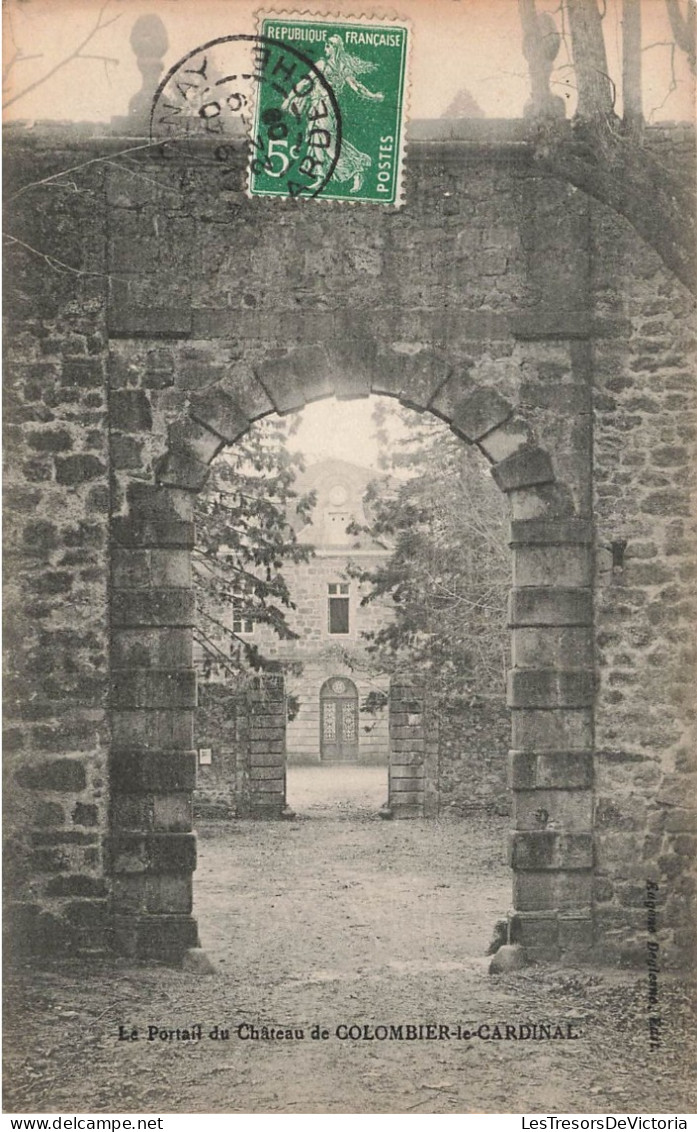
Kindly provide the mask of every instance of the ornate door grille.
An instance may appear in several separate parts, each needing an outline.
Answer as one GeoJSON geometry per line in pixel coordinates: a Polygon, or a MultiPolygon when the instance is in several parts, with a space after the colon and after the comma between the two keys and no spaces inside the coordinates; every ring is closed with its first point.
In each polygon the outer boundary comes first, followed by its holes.
{"type": "Polygon", "coordinates": [[[358,697],[356,688],[351,680],[336,677],[326,682],[320,693],[320,752],[322,761],[335,762],[356,762],[358,758],[358,697]]]}

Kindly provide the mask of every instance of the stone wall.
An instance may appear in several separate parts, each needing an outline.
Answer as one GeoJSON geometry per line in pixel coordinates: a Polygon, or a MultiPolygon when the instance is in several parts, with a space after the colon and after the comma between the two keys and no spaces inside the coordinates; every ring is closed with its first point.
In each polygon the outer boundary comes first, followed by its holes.
{"type": "Polygon", "coordinates": [[[593,285],[597,308],[617,319],[618,335],[595,343],[594,443],[597,550],[595,610],[598,676],[596,719],[596,914],[601,937],[610,949],[616,939],[626,961],[640,960],[645,944],[647,878],[658,883],[658,937],[664,964],[695,948],[695,874],[697,826],[692,808],[697,792],[695,717],[697,539],[695,525],[696,428],[695,347],[697,326],[691,301],[662,267],[657,257],[637,241],[630,228],[599,210],[593,215],[594,270],[593,285]]]}
{"type": "Polygon", "coordinates": [[[439,748],[438,779],[439,813],[465,814],[473,812],[484,812],[502,815],[511,814],[512,798],[508,778],[508,750],[510,742],[511,717],[503,695],[455,707],[444,704],[439,715],[439,748]]]}
{"type": "MultiPolygon", "coordinates": [[[[193,498],[215,453],[268,411],[288,412],[319,396],[384,393],[436,414],[485,453],[511,506],[514,585],[510,603],[513,649],[508,698],[512,714],[513,892],[516,930],[532,954],[637,956],[643,917],[641,890],[648,875],[659,881],[662,942],[667,963],[689,948],[692,896],[694,765],[686,734],[695,721],[686,694],[695,567],[690,537],[694,336],[688,300],[625,222],[569,187],[537,173],[521,124],[499,134],[493,122],[477,140],[412,141],[403,210],[248,200],[243,191],[243,152],[222,164],[209,147],[178,159],[135,149],[127,164],[102,162],[124,147],[124,139],[72,138],[40,129],[9,137],[15,186],[8,269],[14,288],[7,374],[8,598],[13,621],[7,689],[7,799],[14,916],[21,937],[40,947],[104,947],[114,925],[117,946],[134,954],[176,959],[198,937],[191,911],[195,840],[191,832],[195,689],[191,636],[195,617],[190,568],[193,498]]],[[[281,781],[274,761],[267,782],[281,781]]]]}
{"type": "MultiPolygon", "coordinates": [[[[103,190],[103,164],[84,169],[78,193],[69,187],[44,189],[44,208],[30,190],[12,204],[12,238],[6,249],[7,278],[13,281],[5,300],[5,316],[13,328],[5,339],[4,394],[5,493],[4,598],[7,615],[5,642],[5,877],[14,904],[10,916],[20,947],[99,949],[109,944],[103,845],[109,801],[108,637],[109,515],[110,504],[106,368],[107,356],[103,190]],[[30,254],[23,245],[42,250],[30,254]]],[[[59,136],[14,152],[8,167],[7,197],[82,160],[80,148],[59,136]]]]}
{"type": "Polygon", "coordinates": [[[434,817],[440,814],[459,816],[476,813],[511,815],[513,797],[508,777],[508,751],[511,724],[509,711],[503,697],[470,705],[441,703],[427,692],[427,683],[422,677],[394,678],[390,683],[389,706],[390,755],[389,760],[389,811],[394,818],[434,817]]]}
{"type": "Polygon", "coordinates": [[[199,765],[194,800],[194,815],[203,818],[260,817],[282,817],[286,806],[285,772],[286,760],[286,701],[283,677],[265,675],[248,679],[235,688],[211,681],[199,683],[199,701],[196,714],[195,739],[197,750],[208,748],[211,752],[211,765],[199,765]]]}
{"type": "Polygon", "coordinates": [[[202,680],[198,684],[198,700],[194,731],[194,745],[199,755],[195,789],[193,797],[194,819],[229,818],[236,814],[238,761],[242,761],[244,734],[244,695],[224,683],[202,680]],[[202,764],[200,760],[201,749],[210,750],[211,764],[202,764]]]}

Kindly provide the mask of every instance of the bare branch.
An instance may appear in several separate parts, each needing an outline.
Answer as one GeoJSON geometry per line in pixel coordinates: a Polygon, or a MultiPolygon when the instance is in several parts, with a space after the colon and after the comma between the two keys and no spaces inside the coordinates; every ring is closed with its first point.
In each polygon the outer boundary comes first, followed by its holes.
{"type": "Polygon", "coordinates": [[[551,128],[540,128],[540,138],[534,154],[539,167],[583,190],[626,218],[661,258],[663,262],[693,294],[697,293],[696,248],[696,227],[692,187],[680,176],[667,170],[652,158],[647,150],[622,134],[609,120],[580,123],[573,134],[563,138],[558,133],[553,138],[551,128]]]}
{"type": "Polygon", "coordinates": [[[169,191],[176,194],[180,190],[174,186],[166,185],[154,178],[132,169],[126,164],[111,159],[105,158],[104,164],[112,166],[118,170],[126,173],[138,180],[141,180],[156,187],[159,190],[169,191]]]}
{"type": "Polygon", "coordinates": [[[660,103],[652,108],[649,115],[651,121],[655,114],[660,111],[675,91],[678,85],[675,67],[676,47],[676,43],[670,43],[670,59],[671,79],[666,94],[660,103]]]}
{"type": "Polygon", "coordinates": [[[241,638],[231,629],[226,626],[217,618],[213,616],[202,607],[199,611],[204,617],[221,631],[225,637],[231,638],[238,642],[241,646],[247,643],[241,638]]]}
{"type": "Polygon", "coordinates": [[[121,61],[117,58],[98,54],[81,54],[76,58],[87,60],[94,60],[101,61],[115,65],[119,65],[121,61]]]}
{"type": "Polygon", "coordinates": [[[227,655],[219,648],[217,644],[200,629],[197,625],[194,629],[194,635],[202,645],[204,649],[214,655],[217,662],[223,666],[232,674],[236,676],[240,676],[240,670],[238,666],[236,667],[227,655]]]}
{"type": "Polygon", "coordinates": [[[14,53],[2,70],[2,84],[4,88],[11,72],[17,64],[39,58],[43,58],[43,53],[38,53],[27,55],[16,49],[14,53]]]}
{"type": "MultiPolygon", "coordinates": [[[[132,153],[159,147],[161,143],[157,141],[149,141],[128,147],[116,153],[110,159],[100,155],[34,182],[30,182],[6,199],[6,203],[10,203],[29,190],[47,185],[58,179],[86,168],[94,164],[114,162],[115,158],[123,157],[132,153]]],[[[163,189],[170,191],[177,191],[169,185],[159,185],[163,189]]],[[[135,176],[143,175],[131,173],[135,176]]]]}
{"type": "Polygon", "coordinates": [[[22,247],[34,255],[44,260],[48,266],[58,273],[68,273],[80,276],[93,276],[105,278],[109,277],[105,273],[83,269],[78,269],[47,253],[42,252],[9,233],[3,232],[3,237],[9,241],[22,247]]]}
{"type": "Polygon", "coordinates": [[[690,69],[693,74],[697,74],[697,5],[689,0],[687,6],[687,14],[683,16],[678,0],[666,0],[666,7],[672,31],[677,45],[686,55],[690,69]]]}
{"type": "Polygon", "coordinates": [[[108,20],[103,20],[103,15],[110,1],[106,0],[99,11],[96,24],[89,33],[76,48],[51,68],[42,76],[8,99],[3,104],[3,109],[6,109],[45,83],[71,62],[79,58],[88,58],[89,56],[82,54],[84,48],[93,40],[96,35],[118,21],[121,17],[120,13],[108,20]]]}

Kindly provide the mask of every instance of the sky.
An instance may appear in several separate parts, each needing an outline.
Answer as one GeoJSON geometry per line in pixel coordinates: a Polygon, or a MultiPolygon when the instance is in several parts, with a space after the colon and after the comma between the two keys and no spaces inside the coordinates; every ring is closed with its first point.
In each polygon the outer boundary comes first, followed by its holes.
{"type": "MultiPolygon", "coordinates": [[[[7,118],[103,121],[126,113],[129,100],[141,87],[141,80],[128,39],[135,19],[143,13],[158,13],[167,28],[169,46],[163,60],[167,69],[194,48],[218,36],[255,32],[255,11],[328,10],[344,16],[372,10],[409,19],[412,29],[410,112],[411,118],[439,118],[460,89],[467,89],[488,117],[521,117],[528,94],[527,68],[522,53],[517,0],[395,0],[381,5],[369,0],[332,0],[332,4],[272,2],[257,0],[105,0],[12,0],[6,0],[4,59],[10,73],[4,100],[16,98],[6,111],[7,118]],[[101,9],[103,27],[82,50],[83,57],[63,63],[96,26],[101,9]]],[[[677,51],[671,68],[670,32],[663,0],[643,0],[645,110],[650,120],[693,118],[694,90],[683,54],[677,51]]],[[[610,72],[619,84],[621,27],[621,0],[606,0],[605,28],[610,72]]],[[[554,90],[565,95],[571,112],[574,104],[573,73],[568,66],[569,56],[564,47],[558,56],[554,90]]],[[[559,10],[558,0],[538,0],[538,10],[559,10]]]]}
{"type": "MultiPolygon", "coordinates": [[[[378,470],[379,447],[376,438],[372,414],[375,403],[379,398],[371,397],[340,401],[333,397],[310,404],[292,419],[299,424],[287,442],[290,450],[303,453],[308,463],[315,463],[324,458],[340,459],[378,470]]],[[[391,420],[389,426],[394,437],[403,432],[396,421],[391,420]]]]}

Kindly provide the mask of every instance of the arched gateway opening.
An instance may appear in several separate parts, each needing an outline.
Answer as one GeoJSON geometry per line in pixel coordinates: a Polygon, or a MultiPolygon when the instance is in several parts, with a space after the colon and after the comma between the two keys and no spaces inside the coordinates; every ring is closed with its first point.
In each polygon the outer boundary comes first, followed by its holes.
{"type": "MultiPolygon", "coordinates": [[[[512,715],[510,778],[514,799],[510,855],[513,877],[511,933],[533,956],[546,957],[592,945],[592,793],[591,528],[583,496],[560,478],[560,469],[584,457],[587,438],[577,422],[566,451],[548,452],[537,440],[532,421],[492,384],[492,369],[427,348],[378,352],[376,345],[362,340],[338,352],[313,344],[260,359],[252,368],[231,365],[219,381],[190,396],[186,410],[169,422],[167,451],[157,460],[155,483],[133,482],[127,487],[124,512],[113,519],[112,708],[112,823],[110,850],[118,945],[131,954],[175,960],[198,942],[198,927],[191,913],[197,842],[191,828],[191,795],[196,777],[193,726],[196,692],[192,655],[194,604],[189,557],[194,544],[193,499],[207,478],[209,463],[225,444],[234,444],[254,420],[273,412],[288,413],[324,396],[348,398],[383,393],[442,418],[464,442],[475,443],[491,463],[493,476],[512,504],[513,586],[508,607],[513,649],[507,696],[512,715]]],[[[565,357],[572,379],[579,366],[579,348],[554,344],[555,364],[565,357]]],[[[507,361],[508,371],[525,364],[525,346],[517,346],[518,354],[507,361]]]]}

